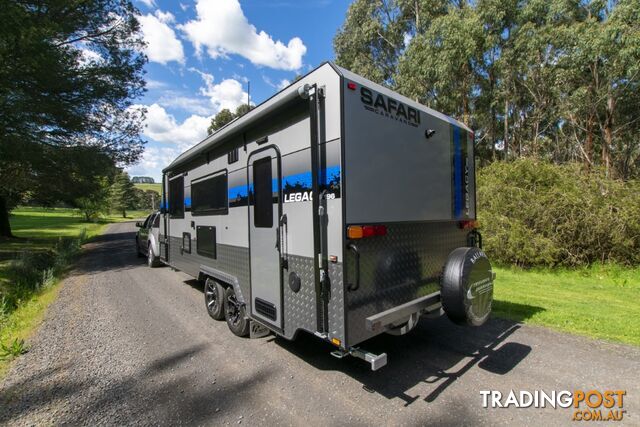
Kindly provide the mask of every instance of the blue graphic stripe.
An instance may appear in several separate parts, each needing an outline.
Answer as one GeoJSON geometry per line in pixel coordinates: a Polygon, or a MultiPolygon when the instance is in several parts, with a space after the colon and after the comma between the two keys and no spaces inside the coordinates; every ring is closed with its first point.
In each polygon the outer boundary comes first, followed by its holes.
{"type": "MultiPolygon", "coordinates": [[[[306,188],[311,189],[312,183],[312,176],[311,171],[306,171],[301,173],[289,175],[283,177],[282,187],[287,189],[287,186],[292,187],[306,188]]],[[[320,184],[327,186],[335,179],[339,179],[340,173],[340,165],[335,165],[322,170],[320,184]]],[[[246,185],[246,184],[229,188],[228,195],[229,200],[233,200],[240,198],[248,197],[249,192],[253,192],[253,184],[246,185]]],[[[278,191],[278,183],[277,178],[272,178],[272,192],[275,193],[278,191]]]]}
{"type": "Polygon", "coordinates": [[[463,205],[463,169],[462,148],[462,144],[460,136],[460,128],[456,126],[453,126],[454,164],[454,178],[453,182],[454,188],[454,218],[458,219],[461,217],[463,205]]]}

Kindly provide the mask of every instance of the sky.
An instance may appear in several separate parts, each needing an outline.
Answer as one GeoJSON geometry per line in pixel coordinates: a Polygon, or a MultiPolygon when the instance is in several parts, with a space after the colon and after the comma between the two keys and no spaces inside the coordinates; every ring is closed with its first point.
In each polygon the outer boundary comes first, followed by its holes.
{"type": "Polygon", "coordinates": [[[147,111],[143,136],[147,143],[141,161],[127,168],[130,176],[149,176],[160,182],[161,170],[182,152],[200,141],[206,136],[211,117],[225,107],[234,111],[239,104],[247,102],[247,82],[250,82],[251,103],[257,105],[285,86],[298,74],[304,74],[325,61],[334,59],[332,40],[345,18],[350,0],[133,0],[140,12],[141,31],[147,44],[146,53],[150,62],[146,65],[147,92],[131,108],[145,107],[147,111]]]}

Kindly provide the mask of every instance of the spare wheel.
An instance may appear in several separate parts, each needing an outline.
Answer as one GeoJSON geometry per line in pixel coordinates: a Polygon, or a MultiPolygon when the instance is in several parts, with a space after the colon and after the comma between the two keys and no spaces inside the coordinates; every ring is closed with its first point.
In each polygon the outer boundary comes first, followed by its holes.
{"type": "Polygon", "coordinates": [[[460,247],[451,252],[445,265],[441,283],[441,292],[443,308],[448,317],[455,323],[476,326],[484,324],[489,317],[491,311],[493,295],[493,281],[495,276],[492,271],[490,262],[483,251],[474,247],[460,247]]]}

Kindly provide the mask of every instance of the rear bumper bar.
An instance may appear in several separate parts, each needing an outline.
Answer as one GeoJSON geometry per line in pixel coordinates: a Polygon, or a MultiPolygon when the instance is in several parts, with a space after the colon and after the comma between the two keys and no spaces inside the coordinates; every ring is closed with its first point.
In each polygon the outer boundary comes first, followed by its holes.
{"type": "Polygon", "coordinates": [[[425,313],[439,310],[442,307],[440,291],[438,291],[422,297],[421,297],[374,315],[367,317],[365,326],[368,331],[378,332],[404,321],[407,321],[412,315],[425,313]]]}

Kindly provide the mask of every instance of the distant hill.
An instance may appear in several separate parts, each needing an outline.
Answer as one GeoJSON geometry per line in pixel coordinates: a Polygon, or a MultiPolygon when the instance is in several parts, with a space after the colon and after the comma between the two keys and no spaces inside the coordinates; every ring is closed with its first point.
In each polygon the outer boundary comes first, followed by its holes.
{"type": "Polygon", "coordinates": [[[134,183],[134,186],[144,191],[149,190],[150,190],[154,191],[161,195],[161,184],[159,183],[134,183]]]}
{"type": "Polygon", "coordinates": [[[155,182],[154,178],[150,177],[140,176],[136,176],[131,178],[131,182],[135,184],[154,184],[155,182]]]}

